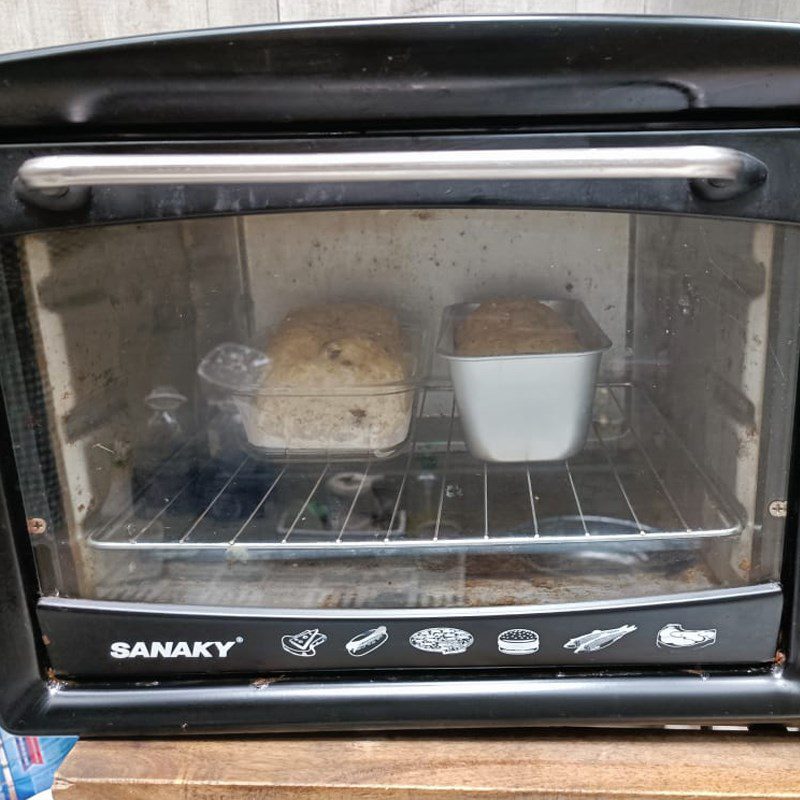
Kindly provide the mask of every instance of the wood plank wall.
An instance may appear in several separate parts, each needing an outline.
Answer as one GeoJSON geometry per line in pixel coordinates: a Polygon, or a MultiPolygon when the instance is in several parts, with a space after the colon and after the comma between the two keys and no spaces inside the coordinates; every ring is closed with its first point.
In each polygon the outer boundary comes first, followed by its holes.
{"type": "Polygon", "coordinates": [[[510,13],[602,13],[707,15],[800,22],[800,0],[0,0],[0,53],[90,40],[174,30],[314,19],[445,14],[510,13]]]}

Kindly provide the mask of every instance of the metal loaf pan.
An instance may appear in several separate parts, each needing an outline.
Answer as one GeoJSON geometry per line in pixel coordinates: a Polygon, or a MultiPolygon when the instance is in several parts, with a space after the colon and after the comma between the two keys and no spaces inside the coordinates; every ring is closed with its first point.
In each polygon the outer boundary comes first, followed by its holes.
{"type": "Polygon", "coordinates": [[[461,303],[444,308],[437,352],[448,361],[458,407],[468,448],[475,457],[491,462],[534,462],[566,459],[581,450],[585,442],[590,422],[597,375],[602,353],[612,344],[579,300],[540,300],[572,325],[583,348],[574,352],[496,356],[458,356],[454,350],[454,327],[480,304],[476,303],[461,303]]]}

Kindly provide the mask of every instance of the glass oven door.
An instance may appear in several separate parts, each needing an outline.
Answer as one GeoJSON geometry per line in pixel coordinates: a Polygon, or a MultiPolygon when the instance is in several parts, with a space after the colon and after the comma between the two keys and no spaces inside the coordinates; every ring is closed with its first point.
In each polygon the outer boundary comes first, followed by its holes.
{"type": "Polygon", "coordinates": [[[303,211],[112,225],[26,234],[3,246],[1,369],[22,498],[41,583],[40,615],[53,666],[59,674],[87,675],[377,668],[765,662],[775,656],[781,605],[780,572],[797,359],[797,228],[787,225],[694,216],[424,205],[418,207],[303,211]]]}

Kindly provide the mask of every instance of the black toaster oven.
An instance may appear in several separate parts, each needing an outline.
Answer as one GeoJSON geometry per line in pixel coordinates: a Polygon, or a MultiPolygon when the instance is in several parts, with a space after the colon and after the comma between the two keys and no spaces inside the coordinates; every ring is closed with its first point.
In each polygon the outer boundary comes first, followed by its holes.
{"type": "Polygon", "coordinates": [[[12,731],[111,735],[501,725],[797,723],[800,718],[796,413],[800,320],[800,27],[718,20],[623,17],[479,17],[285,25],[154,36],[0,57],[0,344],[2,508],[0,535],[0,720],[12,731]]]}

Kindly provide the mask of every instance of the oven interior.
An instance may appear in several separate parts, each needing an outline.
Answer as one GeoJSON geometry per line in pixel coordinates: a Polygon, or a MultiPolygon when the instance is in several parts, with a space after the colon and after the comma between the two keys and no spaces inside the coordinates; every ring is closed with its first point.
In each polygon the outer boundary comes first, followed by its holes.
{"type": "Polygon", "coordinates": [[[689,217],[545,210],[468,208],[311,211],[98,227],[28,235],[5,247],[2,374],[23,498],[43,593],[112,600],[259,608],[439,608],[567,603],[662,595],[758,583],[779,577],[797,355],[797,233],[791,226],[689,217]],[[268,330],[295,308],[343,301],[375,303],[412,312],[421,332],[420,375],[414,387],[409,440],[395,452],[362,454],[255,453],[243,441],[236,407],[198,377],[198,365],[222,342],[260,347],[268,330]],[[442,309],[452,303],[521,296],[580,300],[612,343],[601,359],[587,443],[566,461],[488,463],[469,453],[446,362],[435,350],[442,309]]]}

